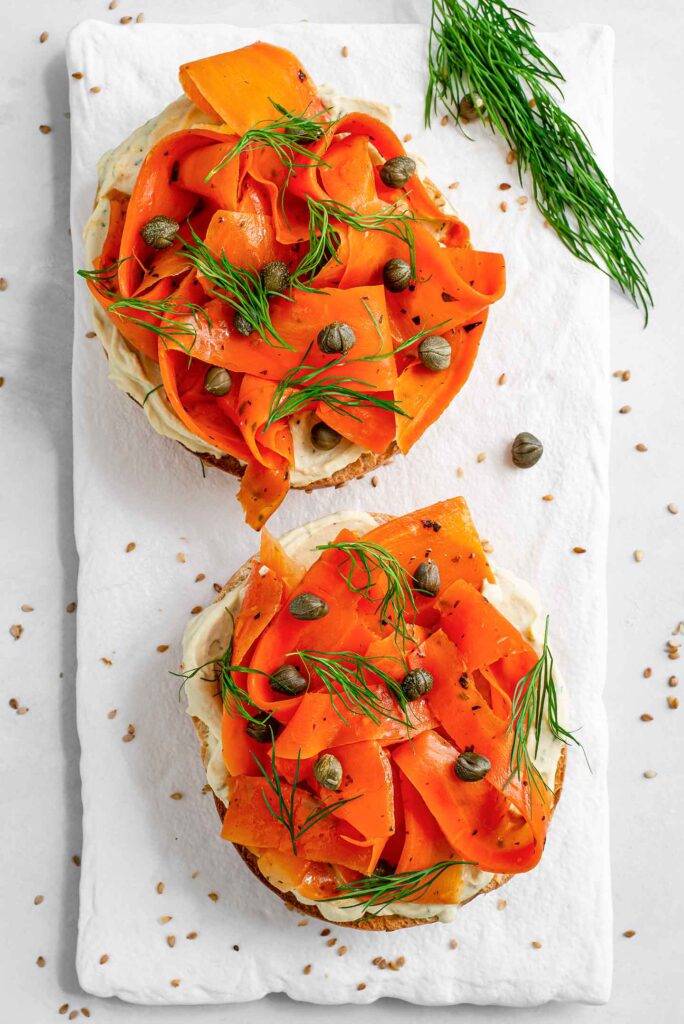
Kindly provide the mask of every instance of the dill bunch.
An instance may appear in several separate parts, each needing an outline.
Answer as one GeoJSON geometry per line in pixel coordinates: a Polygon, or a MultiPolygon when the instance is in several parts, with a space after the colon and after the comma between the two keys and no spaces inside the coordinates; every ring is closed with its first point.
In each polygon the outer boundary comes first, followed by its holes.
{"type": "Polygon", "coordinates": [[[601,168],[581,127],[561,108],[551,89],[562,98],[563,74],[540,47],[525,16],[501,0],[432,0],[425,119],[427,124],[440,101],[459,124],[464,102],[471,112],[502,135],[515,154],[519,178],[528,169],[532,177],[534,200],[544,217],[573,256],[602,270],[644,313],[645,325],[653,302],[644,266],[635,250],[642,236],[626,215],[615,192],[601,168]]]}

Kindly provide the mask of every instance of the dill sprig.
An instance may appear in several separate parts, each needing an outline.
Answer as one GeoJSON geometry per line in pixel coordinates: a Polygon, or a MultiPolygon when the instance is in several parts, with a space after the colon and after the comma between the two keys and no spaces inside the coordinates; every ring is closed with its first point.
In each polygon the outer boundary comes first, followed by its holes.
{"type": "Polygon", "coordinates": [[[284,826],[290,837],[293,854],[297,855],[297,841],[312,828],[344,805],[358,799],[358,795],[340,800],[330,804],[315,804],[313,808],[298,826],[295,819],[297,789],[299,780],[301,757],[301,749],[298,753],[289,800],[285,798],[277,770],[276,761],[275,744],[271,741],[271,773],[269,774],[256,756],[252,752],[252,757],[277,801],[277,807],[273,806],[267,795],[266,790],[262,790],[262,797],[266,807],[275,820],[284,826]]]}
{"type": "Polygon", "coordinates": [[[549,789],[534,761],[538,755],[545,714],[551,734],[556,740],[566,743],[570,742],[584,749],[580,741],[560,724],[558,716],[558,700],[556,686],[553,677],[553,658],[548,643],[549,619],[547,615],[542,652],[537,662],[516,684],[512,699],[511,719],[506,734],[512,734],[513,738],[510,756],[510,775],[506,785],[516,776],[522,780],[527,779],[541,796],[543,788],[549,789]],[[530,735],[534,736],[532,754],[530,750],[530,735]]]}
{"type": "Polygon", "coordinates": [[[590,144],[580,126],[560,107],[549,87],[562,96],[563,75],[538,44],[524,15],[501,0],[433,0],[428,61],[429,80],[425,108],[426,125],[440,100],[459,125],[459,107],[465,96],[475,101],[480,119],[501,134],[515,153],[520,180],[525,169],[532,174],[534,199],[541,213],[573,255],[605,272],[643,310],[646,324],[652,299],[643,265],[635,250],[642,237],[625,213],[616,194],[599,165],[590,144]]]}
{"type": "Polygon", "coordinates": [[[417,614],[417,607],[411,585],[411,578],[395,556],[381,546],[372,542],[361,541],[333,542],[317,546],[316,551],[337,550],[346,555],[347,569],[340,566],[339,571],[351,591],[376,604],[380,621],[389,621],[393,626],[396,639],[400,638],[404,641],[413,637],[406,621],[407,610],[411,609],[417,614]],[[381,593],[378,597],[372,590],[380,584],[379,577],[384,581],[384,587],[380,585],[381,593]],[[354,581],[357,573],[362,577],[359,581],[354,581]]]}
{"type": "Polygon", "coordinates": [[[218,256],[192,230],[193,241],[184,242],[183,252],[197,271],[212,284],[211,294],[230,306],[248,322],[266,344],[272,347],[279,347],[294,351],[293,346],[286,342],[275,329],[270,316],[269,294],[258,271],[247,267],[239,267],[231,263],[223,252],[218,256]]]}
{"type": "Polygon", "coordinates": [[[353,881],[343,883],[338,886],[338,894],[333,897],[327,897],[321,902],[330,902],[355,898],[359,901],[350,905],[353,907],[361,907],[363,912],[375,917],[386,907],[397,902],[410,902],[425,893],[436,880],[448,869],[456,866],[473,864],[475,862],[450,860],[438,862],[431,867],[419,870],[400,872],[383,876],[371,876],[353,881]]]}
{"type": "MultiPolygon", "coordinates": [[[[377,662],[382,659],[364,656],[352,651],[298,650],[290,654],[299,658],[310,677],[313,672],[323,684],[330,695],[332,708],[345,725],[350,724],[336,704],[337,699],[350,714],[367,716],[376,726],[385,718],[405,725],[408,731],[412,728],[408,714],[408,703],[399,683],[378,666],[377,662]],[[401,709],[403,717],[399,718],[389,712],[387,705],[369,685],[365,677],[365,673],[373,676],[382,682],[401,709]]],[[[396,657],[396,661],[403,664],[403,659],[396,657]]]]}
{"type": "Polygon", "coordinates": [[[278,420],[292,415],[311,404],[320,403],[337,412],[361,422],[362,417],[351,410],[366,407],[371,407],[386,410],[396,415],[408,416],[395,400],[382,397],[372,392],[358,390],[354,385],[360,385],[365,388],[374,386],[351,376],[326,376],[326,371],[345,362],[346,357],[341,355],[320,368],[301,363],[286,372],[279,381],[273,394],[264,430],[278,420]]]}
{"type": "Polygon", "coordinates": [[[339,243],[339,236],[334,223],[343,224],[358,232],[379,231],[392,235],[406,244],[412,276],[416,275],[416,254],[413,224],[416,220],[414,213],[402,204],[402,200],[397,200],[383,209],[367,213],[360,213],[348,205],[334,199],[318,200],[308,197],[307,202],[309,213],[309,248],[293,275],[293,281],[304,290],[316,290],[307,285],[320,267],[330,259],[338,259],[336,254],[339,243]]]}
{"type": "Polygon", "coordinates": [[[206,182],[242,153],[269,147],[273,149],[278,158],[287,169],[287,182],[296,168],[312,164],[328,166],[323,158],[306,147],[320,140],[325,132],[336,123],[327,118],[331,108],[327,108],[314,114],[307,114],[306,110],[299,114],[289,111],[271,98],[270,103],[281,116],[272,120],[264,120],[259,122],[245,132],[221,161],[209,171],[204,180],[206,182]],[[298,162],[294,156],[301,158],[298,162]]]}

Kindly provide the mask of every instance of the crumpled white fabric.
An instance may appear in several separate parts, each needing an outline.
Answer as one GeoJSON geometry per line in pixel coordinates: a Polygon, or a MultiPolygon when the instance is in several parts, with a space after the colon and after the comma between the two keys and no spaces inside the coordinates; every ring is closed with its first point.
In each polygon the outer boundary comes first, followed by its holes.
{"type": "MultiPolygon", "coordinates": [[[[478,1003],[530,1005],[550,1000],[605,1001],[609,995],[612,957],[606,778],[607,734],[602,698],[606,652],[605,567],[608,505],[608,283],[599,273],[570,258],[529,201],[530,182],[520,188],[503,142],[474,126],[472,143],[451,126],[423,129],[426,34],[419,25],[293,25],[255,30],[228,26],[142,25],[126,30],[90,20],[72,31],[67,66],[85,79],[71,79],[72,221],[75,266],[83,265],[81,234],[94,197],[96,159],[177,95],[179,63],[263,38],[294,50],[318,82],[393,105],[396,129],[427,162],[430,175],[447,193],[470,228],[475,247],[505,252],[508,268],[508,294],[493,310],[471,379],[448,411],[406,458],[378,471],[376,490],[366,478],[337,490],[292,493],[269,526],[276,532],[344,506],[399,513],[460,492],[467,497],[481,534],[492,542],[495,560],[536,584],[551,615],[552,648],[570,689],[571,725],[581,727],[592,770],[570,749],[565,788],[539,869],[462,909],[454,923],[376,934],[331,927],[339,945],[330,949],[313,919],[305,925],[249,873],[230,846],[220,840],[211,797],[200,793],[204,781],[193,728],[177,698],[180,639],[191,608],[213,600],[212,581],[222,582],[254,551],[258,538],[243,524],[233,479],[212,471],[204,478],[198,459],[152,432],[138,408],[110,384],[99,342],[83,337],[90,326],[86,286],[77,287],[73,378],[75,510],[79,556],[78,724],[81,744],[84,820],[78,960],[79,981],[93,994],[144,1003],[205,1003],[251,1000],[280,990],[297,999],[323,1003],[366,1002],[390,995],[421,1004],[478,1003]],[[529,430],[544,439],[545,455],[537,467],[523,472],[510,466],[509,443],[520,430],[529,430]],[[407,961],[400,971],[377,970],[375,956],[407,961]],[[136,727],[133,742],[121,742],[129,722],[136,727]]],[[[581,26],[540,40],[567,75],[566,103],[586,129],[604,166],[610,168],[612,33],[601,26],[581,26]]]]}

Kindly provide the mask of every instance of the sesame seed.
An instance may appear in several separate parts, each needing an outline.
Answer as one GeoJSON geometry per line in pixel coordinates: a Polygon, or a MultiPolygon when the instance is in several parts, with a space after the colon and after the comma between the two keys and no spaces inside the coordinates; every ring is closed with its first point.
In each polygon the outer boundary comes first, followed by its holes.
{"type": "Polygon", "coordinates": [[[7,280],[3,277],[0,277],[0,292],[2,292],[6,290],[8,286],[7,280]]]}
{"type": "Polygon", "coordinates": [[[82,1015],[87,1018],[90,1018],[91,1014],[89,1009],[85,1007],[84,1006],[81,1010],[82,1015]]]}
{"type": "Polygon", "coordinates": [[[507,907],[507,900],[502,898],[497,901],[497,910],[501,911],[507,907]]]}
{"type": "Polygon", "coordinates": [[[77,606],[75,602],[70,602],[66,607],[66,612],[70,614],[71,614],[75,611],[77,606]]]}
{"type": "Polygon", "coordinates": [[[39,37],[39,41],[42,45],[44,43],[48,40],[49,36],[49,35],[47,31],[42,31],[39,37]]]}
{"type": "Polygon", "coordinates": [[[623,936],[627,938],[631,938],[635,936],[636,934],[635,930],[630,929],[623,932],[623,936]]]}
{"type": "Polygon", "coordinates": [[[192,932],[187,933],[186,938],[188,940],[193,940],[197,938],[198,936],[198,932],[194,931],[190,931],[192,932]]]}
{"type": "Polygon", "coordinates": [[[109,7],[110,11],[116,9],[119,5],[119,0],[110,0],[109,7]]]}
{"type": "Polygon", "coordinates": [[[538,949],[542,948],[542,943],[537,940],[533,940],[531,944],[533,948],[538,949]]]}
{"type": "Polygon", "coordinates": [[[176,937],[173,935],[168,935],[166,938],[167,945],[172,949],[175,945],[176,941],[176,937]]]}
{"type": "Polygon", "coordinates": [[[69,1004],[65,1003],[59,1008],[58,1012],[62,1015],[66,1014],[69,1008],[69,1004]]]}
{"type": "Polygon", "coordinates": [[[460,183],[457,181],[452,181],[448,186],[449,190],[453,190],[458,188],[460,183]]]}
{"type": "Polygon", "coordinates": [[[45,958],[41,955],[37,957],[36,962],[37,966],[41,968],[45,966],[46,962],[45,958]]]}
{"type": "Polygon", "coordinates": [[[175,988],[179,987],[181,983],[180,979],[176,978],[175,978],[170,981],[170,985],[175,988]]]}
{"type": "Polygon", "coordinates": [[[640,452],[644,452],[648,451],[648,450],[647,446],[643,443],[637,443],[635,446],[636,450],[640,452]]]}
{"type": "Polygon", "coordinates": [[[403,137],[403,142],[406,143],[411,141],[412,139],[412,134],[410,133],[406,133],[403,137]]]}
{"type": "Polygon", "coordinates": [[[101,657],[100,660],[103,663],[108,666],[110,666],[113,664],[112,660],[106,657],[101,657]]]}
{"type": "Polygon", "coordinates": [[[667,696],[667,702],[669,709],[677,709],[679,706],[679,699],[674,696],[667,696]]]}
{"type": "Polygon", "coordinates": [[[109,960],[109,956],[108,954],[104,954],[100,957],[99,962],[100,965],[105,965],[109,960]]]}
{"type": "Polygon", "coordinates": [[[192,615],[196,615],[200,613],[203,609],[204,608],[200,605],[196,605],[191,609],[191,613],[192,615]]]}
{"type": "Polygon", "coordinates": [[[341,55],[343,58],[347,58],[349,54],[349,49],[346,45],[342,47],[341,51],[341,55]]]}
{"type": "Polygon", "coordinates": [[[96,332],[94,331],[87,331],[85,335],[86,338],[91,339],[96,337],[96,332]]]}
{"type": "Polygon", "coordinates": [[[166,652],[169,648],[169,644],[161,644],[156,647],[157,652],[162,653],[166,652]]]}
{"type": "Polygon", "coordinates": [[[81,859],[80,855],[76,854],[72,856],[72,862],[75,866],[80,867],[81,863],[81,859]]]}
{"type": "Polygon", "coordinates": [[[89,91],[94,94],[101,92],[101,87],[99,86],[92,86],[89,91]]]}
{"type": "Polygon", "coordinates": [[[458,467],[456,471],[456,473],[457,477],[462,478],[464,477],[465,473],[464,469],[462,467],[458,467]]]}
{"type": "Polygon", "coordinates": [[[214,902],[217,902],[219,898],[218,894],[214,892],[211,892],[207,894],[209,899],[214,902]]]}
{"type": "Polygon", "coordinates": [[[485,461],[486,459],[486,454],[483,452],[478,453],[478,454],[476,459],[477,463],[481,463],[485,461]]]}
{"type": "Polygon", "coordinates": [[[324,937],[330,935],[330,933],[331,929],[326,927],[321,930],[320,935],[324,937]]]}
{"type": "Polygon", "coordinates": [[[670,650],[668,654],[668,658],[671,660],[678,660],[680,656],[680,651],[677,649],[673,649],[675,650],[670,650]]]}
{"type": "Polygon", "coordinates": [[[503,191],[508,190],[512,187],[511,186],[508,182],[503,182],[498,185],[498,189],[503,191]]]}
{"type": "Polygon", "coordinates": [[[134,542],[130,542],[126,545],[125,552],[129,553],[136,549],[136,543],[134,542]]]}
{"type": "Polygon", "coordinates": [[[164,883],[161,881],[157,883],[156,888],[156,892],[159,894],[163,894],[165,887],[164,883]]]}
{"type": "Polygon", "coordinates": [[[376,488],[378,485],[378,477],[374,475],[375,476],[372,476],[370,481],[373,488],[376,488]]]}
{"type": "Polygon", "coordinates": [[[631,412],[632,411],[632,407],[628,405],[627,405],[620,407],[619,412],[621,414],[626,414],[631,412]]]}
{"type": "Polygon", "coordinates": [[[341,957],[342,956],[343,956],[347,953],[348,949],[349,948],[345,945],[341,945],[338,949],[337,951],[337,955],[341,957]]]}
{"type": "Polygon", "coordinates": [[[79,1015],[79,1012],[76,1008],[69,1013],[68,1020],[72,1020],[76,1019],[79,1015]]]}
{"type": "Polygon", "coordinates": [[[361,991],[365,990],[367,984],[363,982],[359,982],[356,987],[357,991],[361,991]]]}
{"type": "Polygon", "coordinates": [[[580,546],[577,546],[573,547],[572,552],[578,554],[582,554],[586,553],[586,549],[580,546]]]}
{"type": "Polygon", "coordinates": [[[34,608],[30,605],[26,604],[22,604],[21,607],[21,611],[25,613],[29,613],[34,611],[34,608]]]}
{"type": "Polygon", "coordinates": [[[8,703],[11,709],[15,710],[18,708],[18,702],[16,698],[10,698],[8,703]]]}
{"type": "Polygon", "coordinates": [[[44,901],[44,896],[42,895],[36,895],[33,900],[34,904],[35,905],[39,905],[43,903],[44,901]]]}
{"type": "Polygon", "coordinates": [[[458,943],[456,939],[452,938],[449,945],[452,950],[456,949],[458,947],[458,943]]]}
{"type": "Polygon", "coordinates": [[[643,772],[643,774],[644,778],[648,779],[652,779],[656,777],[657,777],[657,772],[653,770],[647,770],[643,772]]]}
{"type": "Polygon", "coordinates": [[[447,114],[443,115],[440,121],[441,126],[447,126],[449,122],[449,118],[447,114]]]}
{"type": "Polygon", "coordinates": [[[50,126],[45,124],[41,124],[40,126],[39,124],[39,131],[43,134],[49,134],[52,130],[50,126]]]}
{"type": "Polygon", "coordinates": [[[213,590],[214,588],[215,592],[220,594],[223,588],[221,584],[215,582],[213,585],[213,590]]]}
{"type": "Polygon", "coordinates": [[[21,624],[13,624],[9,630],[10,635],[16,640],[20,639],[21,635],[23,634],[24,628],[21,624]]]}
{"type": "Polygon", "coordinates": [[[640,720],[644,722],[649,722],[653,721],[653,716],[648,713],[644,713],[640,715],[640,720]]]}
{"type": "Polygon", "coordinates": [[[521,196],[516,199],[516,203],[521,207],[527,205],[528,201],[528,197],[524,196],[521,196]]]}
{"type": "Polygon", "coordinates": [[[668,680],[668,684],[670,687],[674,687],[678,686],[678,679],[677,677],[673,675],[674,676],[670,676],[668,680]]]}
{"type": "Polygon", "coordinates": [[[183,793],[177,791],[170,794],[170,798],[173,800],[181,800],[183,797],[183,793]]]}
{"type": "Polygon", "coordinates": [[[81,80],[85,77],[84,76],[82,72],[74,72],[76,73],[72,73],[71,77],[76,80],[81,80]]]}
{"type": "Polygon", "coordinates": [[[16,713],[19,715],[23,715],[28,713],[29,709],[29,708],[25,706],[21,706],[17,709],[16,713]]]}
{"type": "Polygon", "coordinates": [[[177,561],[180,563],[185,563],[186,561],[186,557],[185,553],[182,552],[178,552],[176,556],[177,561]]]}
{"type": "Polygon", "coordinates": [[[551,494],[546,494],[542,496],[542,500],[546,502],[551,502],[554,500],[554,496],[551,494]]]}
{"type": "Polygon", "coordinates": [[[326,943],[327,947],[331,948],[335,945],[337,941],[337,937],[333,937],[329,939],[328,939],[326,943]]]}
{"type": "Polygon", "coordinates": [[[206,577],[207,576],[203,573],[198,573],[196,577],[195,578],[195,582],[199,582],[203,581],[206,577]]]}
{"type": "Polygon", "coordinates": [[[634,561],[640,562],[644,559],[644,554],[643,550],[638,549],[633,552],[634,561]]]}
{"type": "Polygon", "coordinates": [[[505,384],[507,380],[507,376],[505,372],[501,373],[499,377],[497,382],[499,386],[501,386],[505,384]]]}
{"type": "Polygon", "coordinates": [[[117,709],[112,709],[108,712],[107,717],[108,719],[112,720],[116,717],[117,713],[117,709]]]}
{"type": "Polygon", "coordinates": [[[160,917],[159,916],[158,921],[160,924],[164,924],[168,923],[173,919],[171,915],[164,915],[160,917]]]}
{"type": "Polygon", "coordinates": [[[136,17],[135,21],[139,24],[143,23],[145,19],[144,13],[140,12],[136,17]]]}
{"type": "Polygon", "coordinates": [[[312,964],[308,964],[304,966],[302,974],[308,975],[310,974],[312,970],[312,964]]]}
{"type": "Polygon", "coordinates": [[[299,927],[303,927],[308,926],[309,922],[309,918],[303,918],[298,921],[297,926],[299,927]]]}
{"type": "Polygon", "coordinates": [[[679,510],[678,506],[673,503],[671,503],[667,505],[667,509],[670,513],[674,515],[678,514],[679,510]]]}
{"type": "Polygon", "coordinates": [[[508,207],[507,202],[503,201],[499,203],[499,209],[503,212],[505,213],[507,211],[508,207]]]}
{"type": "Polygon", "coordinates": [[[643,670],[643,674],[644,678],[650,678],[652,675],[652,670],[649,666],[643,670]]]}
{"type": "Polygon", "coordinates": [[[133,21],[132,16],[124,16],[120,18],[120,22],[122,25],[126,25],[133,21]]]}

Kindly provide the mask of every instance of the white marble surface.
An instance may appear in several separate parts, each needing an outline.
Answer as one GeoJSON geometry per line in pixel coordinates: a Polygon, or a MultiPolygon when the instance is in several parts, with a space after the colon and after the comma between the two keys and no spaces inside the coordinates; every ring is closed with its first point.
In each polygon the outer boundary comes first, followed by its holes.
{"type": "Polygon", "coordinates": [[[238,4],[217,0],[125,0],[115,12],[107,11],[107,0],[36,0],[4,7],[0,53],[4,88],[0,102],[0,209],[1,213],[0,274],[9,284],[0,297],[0,375],[6,379],[0,395],[3,560],[0,725],[2,840],[0,847],[0,1019],[38,1023],[58,1018],[58,1007],[89,1008],[92,1019],[106,1022],[287,1021],[443,1020],[546,1021],[679,1021],[684,1014],[680,974],[684,921],[681,891],[673,882],[684,835],[681,813],[682,756],[678,749],[684,711],[667,708],[667,678],[679,664],[668,660],[663,646],[683,612],[681,517],[666,512],[669,501],[684,505],[682,481],[684,418],[679,303],[684,217],[679,196],[682,146],[677,107],[684,83],[679,52],[684,12],[677,0],[580,0],[562,5],[540,0],[525,5],[542,29],[560,28],[580,20],[606,21],[616,30],[615,109],[615,174],[622,199],[647,238],[644,248],[657,304],[650,327],[644,334],[637,315],[617,296],[612,302],[613,368],[631,370],[631,381],[615,380],[609,585],[610,631],[607,699],[612,738],[611,801],[616,954],[613,998],[605,1007],[551,1006],[536,1011],[419,1009],[387,1001],[367,1008],[301,1006],[278,996],[243,1007],[148,1009],[94,999],[79,992],[74,971],[78,869],[71,861],[80,848],[80,803],[73,693],[75,621],[64,609],[73,598],[76,565],[72,530],[70,397],[71,283],[68,229],[68,132],[63,47],[66,30],[84,17],[118,18],[143,10],[148,21],[281,20],[417,20],[427,15],[427,0],[364,3],[292,2],[238,4]],[[39,634],[50,657],[35,658],[31,640],[39,634]],[[14,622],[25,626],[19,642],[7,633],[14,622]],[[30,712],[19,716],[7,703],[13,697],[30,712]],[[41,122],[54,127],[49,136],[38,133],[41,122]],[[646,768],[659,773],[652,781],[641,777],[646,768]],[[640,713],[650,712],[655,720],[642,724],[640,713]],[[45,45],[37,41],[42,30],[51,33],[45,45]],[[646,453],[634,451],[637,441],[649,445],[646,453]],[[633,560],[634,549],[645,551],[641,563],[633,560]],[[633,406],[628,416],[616,411],[625,404],[633,406]],[[645,665],[653,668],[651,679],[642,678],[645,665]]]}

